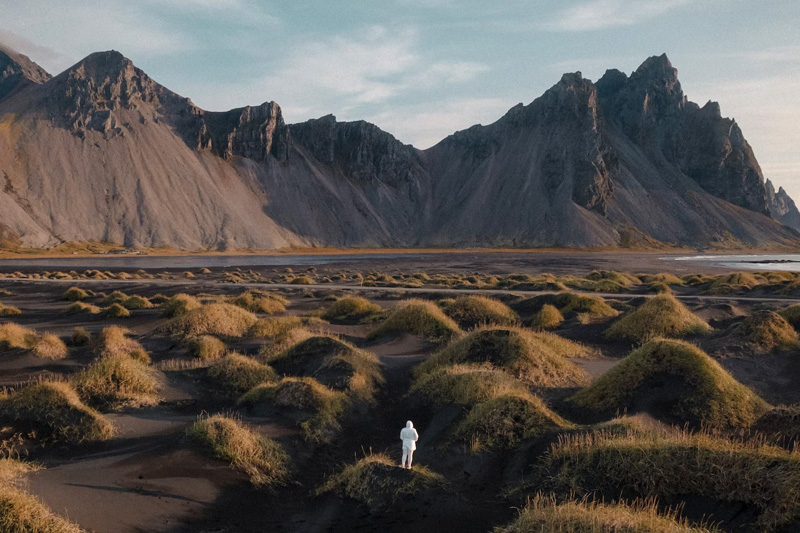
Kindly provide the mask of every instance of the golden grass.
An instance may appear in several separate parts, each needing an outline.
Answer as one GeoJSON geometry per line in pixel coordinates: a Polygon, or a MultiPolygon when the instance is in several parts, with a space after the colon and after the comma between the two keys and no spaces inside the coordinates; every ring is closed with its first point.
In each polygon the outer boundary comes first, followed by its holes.
{"type": "Polygon", "coordinates": [[[275,383],[265,383],[255,387],[239,398],[236,404],[251,406],[264,403],[273,405],[279,408],[301,411],[308,414],[301,418],[300,426],[303,430],[307,439],[316,442],[327,442],[331,440],[334,434],[340,427],[339,420],[348,405],[348,397],[343,392],[330,389],[313,378],[307,377],[286,377],[275,383]]]}
{"type": "Polygon", "coordinates": [[[289,303],[286,299],[280,296],[270,293],[262,291],[251,290],[244,292],[237,297],[230,299],[229,303],[233,304],[253,313],[274,314],[285,311],[285,306],[289,303]]]}
{"type": "Polygon", "coordinates": [[[0,394],[0,418],[22,430],[34,430],[42,436],[59,442],[76,443],[103,441],[110,439],[114,432],[113,425],[103,416],[83,403],[74,389],[66,382],[40,382],[9,393],[0,394]]]}
{"type": "Polygon", "coordinates": [[[159,400],[157,393],[159,388],[159,384],[155,376],[155,371],[146,364],[125,355],[117,355],[96,360],[85,369],[72,377],[71,382],[81,398],[90,405],[107,409],[117,409],[125,407],[138,407],[157,404],[159,400]]]}
{"type": "Polygon", "coordinates": [[[503,303],[494,299],[476,295],[461,296],[445,306],[444,310],[447,315],[458,323],[460,327],[466,330],[474,328],[480,325],[500,325],[509,326],[518,322],[519,318],[516,313],[503,303]]]}
{"type": "Polygon", "coordinates": [[[261,435],[245,426],[240,421],[225,415],[202,416],[186,433],[218,458],[230,463],[232,467],[247,474],[253,485],[259,488],[279,486],[285,484],[289,477],[289,457],[278,443],[261,435]]]}
{"type": "Polygon", "coordinates": [[[374,316],[382,312],[382,308],[378,305],[372,303],[367,299],[359,297],[345,297],[337,300],[322,314],[322,318],[326,320],[340,322],[358,322],[374,316]]]}
{"type": "Polygon", "coordinates": [[[114,303],[109,306],[101,310],[101,316],[108,318],[127,318],[131,316],[131,312],[119,303],[114,303]]]}
{"type": "Polygon", "coordinates": [[[208,376],[217,381],[227,390],[236,394],[241,394],[265,382],[277,381],[277,374],[270,366],[232,351],[227,355],[213,364],[208,371],[208,376]]]}
{"type": "Polygon", "coordinates": [[[293,278],[289,283],[296,285],[310,285],[314,284],[314,280],[309,276],[305,275],[301,275],[293,278]]]}
{"type": "Polygon", "coordinates": [[[520,512],[518,518],[508,526],[495,528],[494,533],[683,533],[717,533],[718,529],[705,525],[693,526],[685,519],[680,518],[676,511],[661,512],[655,500],[636,500],[630,503],[618,502],[608,504],[585,499],[560,502],[553,496],[537,493],[520,512]]]}
{"type": "Polygon", "coordinates": [[[611,412],[632,408],[641,403],[653,403],[667,414],[689,423],[717,428],[739,428],[749,426],[768,409],[768,405],[747,387],[738,382],[714,360],[697,347],[682,341],[661,339],[649,342],[633,352],[605,374],[592,385],[573,396],[571,400],[577,405],[586,409],[611,412]],[[655,389],[654,385],[667,379],[662,389],[655,389]]]}
{"type": "Polygon", "coordinates": [[[223,356],[227,348],[225,343],[216,337],[209,335],[199,335],[201,336],[186,338],[185,345],[190,355],[203,360],[216,360],[223,356]]]}
{"type": "Polygon", "coordinates": [[[572,425],[552,411],[535,395],[527,391],[518,391],[498,396],[477,404],[471,409],[463,421],[459,423],[454,432],[455,438],[469,444],[471,452],[476,453],[486,450],[515,448],[524,440],[538,436],[547,431],[568,427],[572,425]]]}
{"type": "Polygon", "coordinates": [[[678,338],[690,335],[697,335],[705,333],[711,330],[710,326],[704,321],[692,313],[680,302],[673,296],[669,294],[662,294],[650,299],[639,307],[615,321],[606,331],[605,336],[611,339],[622,339],[637,343],[644,342],[657,337],[665,337],[678,338]]]}
{"type": "Polygon", "coordinates": [[[77,525],[56,515],[35,497],[11,486],[0,485],[0,532],[7,533],[80,533],[84,531],[77,525]]]}
{"type": "Polygon", "coordinates": [[[596,491],[614,497],[622,493],[663,500],[697,496],[723,502],[742,503],[760,512],[754,530],[766,533],[780,529],[800,517],[800,453],[764,444],[758,440],[747,441],[723,439],[704,433],[677,432],[644,434],[640,432],[612,433],[601,430],[593,433],[562,435],[549,453],[542,456],[531,484],[562,492],[586,493],[596,491]]]}
{"type": "Polygon", "coordinates": [[[410,470],[400,468],[387,454],[371,454],[347,466],[340,472],[329,477],[323,485],[316,490],[317,495],[332,492],[346,498],[350,498],[374,508],[378,509],[390,506],[401,498],[412,496],[431,490],[444,490],[447,486],[445,478],[423,466],[416,465],[410,470]]]}
{"type": "Polygon", "coordinates": [[[780,315],[770,311],[758,311],[747,317],[736,327],[735,335],[754,345],[759,351],[768,351],[798,347],[798,334],[791,324],[780,315]]]}
{"type": "Polygon", "coordinates": [[[316,335],[304,328],[294,328],[270,338],[259,348],[259,358],[266,362],[270,362],[292,347],[316,335]]]}
{"type": "Polygon", "coordinates": [[[384,382],[377,357],[372,353],[359,349],[347,342],[337,338],[325,335],[317,335],[302,341],[286,350],[270,361],[276,371],[282,374],[299,377],[304,376],[313,377],[322,384],[334,390],[345,391],[358,399],[371,400],[377,388],[384,382]]]}
{"type": "Polygon", "coordinates": [[[603,298],[598,297],[581,295],[570,292],[563,292],[556,295],[544,295],[538,296],[521,301],[515,306],[522,313],[529,311],[537,312],[545,305],[551,305],[555,307],[565,316],[584,315],[589,318],[601,318],[617,316],[619,312],[609,306],[603,298]]]}
{"type": "Polygon", "coordinates": [[[180,293],[168,299],[161,304],[163,316],[172,318],[181,316],[193,310],[200,308],[202,304],[198,299],[188,294],[180,293]]]}
{"type": "Polygon", "coordinates": [[[562,313],[554,306],[546,303],[538,312],[531,317],[530,322],[530,327],[537,329],[552,329],[558,327],[564,320],[562,313]]]}
{"type": "Polygon", "coordinates": [[[800,304],[794,304],[779,311],[778,314],[786,320],[790,324],[796,328],[800,327],[800,304]]]}
{"type": "Polygon", "coordinates": [[[103,311],[100,307],[80,301],[77,301],[72,304],[68,306],[65,312],[68,314],[84,314],[99,315],[103,311]]]}
{"type": "Polygon", "coordinates": [[[3,350],[18,348],[27,350],[33,347],[37,339],[36,332],[32,330],[11,322],[7,322],[0,324],[0,349],[5,349],[3,350]]]}
{"type": "Polygon", "coordinates": [[[33,355],[40,358],[53,359],[62,359],[68,356],[68,349],[65,343],[57,335],[50,333],[45,333],[35,341],[31,349],[33,355]]]}
{"type": "Polygon", "coordinates": [[[161,328],[160,331],[178,335],[188,336],[209,335],[232,337],[240,337],[246,334],[251,327],[257,322],[257,317],[252,313],[237,306],[225,303],[212,303],[193,310],[175,318],[161,328]]]}
{"type": "Polygon", "coordinates": [[[760,279],[750,272],[740,272],[723,275],[715,276],[709,280],[710,282],[705,294],[716,295],[721,295],[749,291],[761,283],[760,279]]]}
{"type": "Polygon", "coordinates": [[[123,301],[119,302],[125,309],[131,310],[135,310],[148,309],[154,307],[150,300],[144,297],[136,295],[131,295],[133,296],[126,297],[123,301]]]}
{"type": "Polygon", "coordinates": [[[303,326],[303,319],[293,316],[287,316],[285,317],[274,317],[260,318],[250,329],[246,335],[251,338],[268,339],[273,339],[284,336],[290,331],[303,326]]]}
{"type": "Polygon", "coordinates": [[[20,315],[23,312],[19,308],[10,305],[6,305],[0,302],[0,317],[3,317],[20,315]]]}
{"type": "Polygon", "coordinates": [[[96,336],[92,348],[95,354],[101,357],[111,357],[123,355],[146,363],[150,363],[150,356],[139,342],[126,336],[131,332],[129,330],[116,326],[110,326],[105,328],[96,336]]]}
{"type": "Polygon", "coordinates": [[[507,373],[488,364],[456,364],[438,368],[422,374],[415,380],[410,389],[411,394],[420,394],[429,402],[438,407],[455,404],[471,407],[476,404],[503,395],[527,391],[526,387],[518,380],[507,373]]]}
{"type": "Polygon", "coordinates": [[[676,285],[683,286],[686,282],[681,278],[671,273],[659,273],[657,274],[642,274],[638,276],[643,282],[648,284],[657,283],[662,283],[668,285],[676,285]]]}
{"type": "Polygon", "coordinates": [[[436,343],[446,342],[463,334],[457,324],[432,302],[421,300],[412,299],[399,302],[392,310],[388,318],[369,334],[368,338],[375,339],[391,334],[402,333],[410,333],[426,339],[436,343]]]}
{"type": "Polygon", "coordinates": [[[566,357],[582,356],[587,350],[582,346],[552,334],[541,333],[519,328],[484,327],[473,331],[464,338],[453,342],[419,365],[415,372],[418,377],[437,368],[453,364],[486,363],[501,369],[535,387],[570,387],[588,384],[589,376],[580,368],[568,361],[566,357]]]}
{"type": "Polygon", "coordinates": [[[69,301],[80,301],[88,298],[92,295],[87,291],[78,287],[73,286],[68,289],[62,294],[62,299],[69,301]]]}

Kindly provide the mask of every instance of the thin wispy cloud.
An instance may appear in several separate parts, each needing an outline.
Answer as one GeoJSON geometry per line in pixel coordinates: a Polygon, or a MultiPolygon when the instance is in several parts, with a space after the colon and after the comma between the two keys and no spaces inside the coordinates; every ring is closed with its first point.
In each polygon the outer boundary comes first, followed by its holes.
{"type": "Polygon", "coordinates": [[[547,20],[541,25],[542,29],[570,32],[579,32],[635,25],[652,19],[689,4],[691,0],[592,0],[566,8],[559,12],[552,18],[547,20]]]}

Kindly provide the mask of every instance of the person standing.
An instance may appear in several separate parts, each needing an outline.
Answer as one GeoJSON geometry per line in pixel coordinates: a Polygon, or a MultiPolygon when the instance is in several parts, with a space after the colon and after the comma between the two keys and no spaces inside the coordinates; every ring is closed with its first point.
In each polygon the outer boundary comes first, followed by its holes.
{"type": "Polygon", "coordinates": [[[402,429],[400,433],[400,438],[403,444],[403,450],[401,467],[411,469],[413,453],[416,448],[416,442],[419,437],[417,431],[413,428],[413,424],[411,421],[407,421],[405,428],[402,429]]]}

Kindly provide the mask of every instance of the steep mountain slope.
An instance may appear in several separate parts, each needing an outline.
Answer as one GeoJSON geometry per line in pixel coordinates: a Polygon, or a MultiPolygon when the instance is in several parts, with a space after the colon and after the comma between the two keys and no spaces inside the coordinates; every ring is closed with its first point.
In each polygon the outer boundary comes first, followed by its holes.
{"type": "Polygon", "coordinates": [[[312,246],[461,246],[624,245],[657,241],[695,245],[799,245],[800,235],[770,218],[770,209],[789,223],[794,205],[783,190],[770,193],[752,152],[735,123],[721,117],[716,103],[701,108],[685,100],[675,71],[665,56],[648,59],[631,77],[611,70],[595,85],[578,74],[566,74],[558,84],[528,106],[517,105],[496,123],[458,132],[427,151],[418,151],[365,121],[340,123],[332,116],[287,126],[277,103],[210,113],[158,84],[119,53],[94,53],[52,79],[37,65],[19,54],[0,54],[4,75],[0,88],[0,168],[4,182],[0,194],[0,242],[42,247],[69,241],[108,241],[133,246],[173,246],[188,249],[312,246]]]}
{"type": "Polygon", "coordinates": [[[766,180],[766,187],[768,204],[772,217],[783,224],[796,230],[800,231],[800,213],[791,197],[785,191],[781,186],[776,193],[774,186],[770,180],[766,180]]]}

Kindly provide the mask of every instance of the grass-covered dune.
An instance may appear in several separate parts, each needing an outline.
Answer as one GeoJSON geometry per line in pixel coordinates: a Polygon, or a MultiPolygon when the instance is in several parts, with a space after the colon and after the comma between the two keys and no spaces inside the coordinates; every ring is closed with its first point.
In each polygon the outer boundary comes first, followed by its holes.
{"type": "Polygon", "coordinates": [[[734,333],[737,337],[747,342],[757,350],[766,352],[775,350],[795,348],[799,346],[797,333],[793,326],[780,314],[769,311],[757,311],[744,319],[741,323],[736,326],[734,333]]]}
{"type": "Polygon", "coordinates": [[[146,363],[150,363],[150,355],[138,341],[129,337],[130,331],[126,329],[115,326],[110,326],[103,329],[94,339],[92,345],[92,350],[100,358],[120,356],[126,356],[146,363]]]}
{"type": "Polygon", "coordinates": [[[527,387],[519,380],[508,373],[489,364],[455,364],[437,368],[421,374],[414,382],[410,389],[410,394],[418,394],[427,402],[438,407],[455,404],[470,407],[476,404],[505,394],[522,393],[527,391],[527,387]]]}
{"type": "Polygon", "coordinates": [[[621,494],[643,498],[656,498],[663,503],[676,502],[687,498],[698,497],[713,501],[740,504],[756,513],[757,519],[751,530],[764,532],[796,530],[800,514],[800,453],[765,445],[758,441],[734,441],[703,434],[680,432],[669,434],[644,434],[640,432],[616,433],[599,431],[591,433],[563,436],[536,465],[529,486],[562,494],[575,494],[579,496],[589,493],[614,499],[621,494]]]}
{"type": "Polygon", "coordinates": [[[404,498],[419,498],[422,493],[441,492],[446,490],[447,485],[444,477],[423,466],[416,465],[410,470],[399,467],[397,463],[384,454],[371,454],[346,467],[341,471],[329,477],[323,485],[316,490],[317,494],[332,492],[340,496],[353,499],[376,510],[385,510],[404,498]]]}
{"type": "Polygon", "coordinates": [[[433,302],[421,300],[412,299],[399,302],[392,310],[387,319],[369,334],[369,339],[377,339],[389,335],[401,333],[407,333],[415,335],[435,343],[444,343],[463,334],[455,321],[449,317],[433,302]]]}
{"type": "Polygon", "coordinates": [[[372,303],[367,299],[360,297],[344,297],[337,300],[321,314],[323,319],[336,323],[358,323],[367,319],[374,317],[384,311],[380,306],[372,303]]]}
{"type": "Polygon", "coordinates": [[[159,400],[158,393],[159,383],[155,376],[157,372],[143,362],[125,355],[114,355],[96,360],[85,369],[72,377],[72,383],[81,398],[88,404],[98,408],[117,409],[124,407],[137,407],[157,404],[159,400]]]}
{"type": "Polygon", "coordinates": [[[524,299],[511,306],[522,316],[536,315],[541,312],[545,305],[553,307],[565,318],[577,317],[584,320],[592,320],[617,316],[619,312],[610,306],[603,298],[578,294],[571,292],[562,292],[558,294],[547,294],[524,299]]]}
{"type": "Polygon", "coordinates": [[[228,337],[240,337],[246,334],[251,327],[257,322],[257,318],[253,313],[238,306],[226,303],[213,303],[196,308],[178,316],[160,328],[159,332],[182,336],[210,335],[228,337]]]}
{"type": "Polygon", "coordinates": [[[516,520],[504,527],[495,528],[494,533],[698,533],[718,533],[718,529],[712,526],[690,524],[686,519],[679,518],[676,512],[661,512],[654,501],[615,502],[607,504],[587,499],[559,501],[553,496],[537,493],[520,512],[516,520]]]}
{"type": "Polygon", "coordinates": [[[719,428],[739,428],[749,426],[768,409],[768,405],[746,386],[738,382],[714,360],[697,347],[683,341],[659,339],[647,343],[634,351],[589,387],[575,394],[570,400],[577,406],[592,411],[609,413],[626,410],[634,411],[645,410],[657,417],[662,416],[693,424],[719,428]]]}
{"type": "Polygon", "coordinates": [[[278,373],[298,377],[307,376],[334,390],[345,391],[358,398],[367,399],[371,398],[377,388],[383,381],[378,360],[372,353],[359,349],[347,342],[331,336],[319,335],[303,340],[283,352],[269,362],[278,373]]]}
{"type": "Polygon", "coordinates": [[[278,443],[261,435],[243,424],[238,420],[225,415],[202,416],[194,425],[187,430],[187,434],[205,450],[216,458],[227,462],[234,468],[245,473],[253,485],[259,488],[267,488],[285,484],[289,477],[289,456],[278,443]]]}
{"type": "Polygon", "coordinates": [[[10,425],[19,431],[36,431],[41,439],[74,444],[109,440],[114,434],[114,426],[102,415],[82,402],[77,393],[67,382],[41,382],[10,392],[5,392],[0,395],[0,421],[10,425]]]}
{"type": "Polygon", "coordinates": [[[513,310],[503,303],[494,299],[477,295],[469,295],[457,298],[443,308],[445,313],[457,323],[463,330],[469,330],[481,325],[498,325],[511,326],[518,322],[519,318],[513,310]]]}
{"type": "Polygon", "coordinates": [[[248,290],[236,297],[230,299],[229,303],[233,304],[253,313],[274,314],[285,311],[286,306],[289,302],[280,295],[263,291],[253,290],[248,290]]]}
{"type": "Polygon", "coordinates": [[[415,372],[418,377],[440,367],[457,364],[481,364],[486,363],[503,370],[535,387],[574,387],[588,384],[589,376],[581,369],[567,360],[566,357],[577,357],[585,354],[586,350],[583,346],[549,333],[535,332],[517,327],[486,327],[475,330],[463,338],[453,342],[419,365],[415,372]]]}
{"type": "Polygon", "coordinates": [[[235,352],[231,352],[215,362],[208,370],[209,377],[219,383],[221,387],[230,393],[239,395],[263,383],[276,381],[278,377],[272,367],[251,358],[235,352]]]}
{"type": "Polygon", "coordinates": [[[669,294],[661,294],[648,300],[639,307],[616,320],[606,331],[605,336],[610,339],[621,339],[636,343],[644,342],[659,337],[680,338],[690,335],[696,335],[708,332],[711,328],[706,322],[692,313],[680,302],[673,296],[669,294]]]}
{"type": "Polygon", "coordinates": [[[307,377],[286,377],[277,382],[264,383],[253,388],[239,398],[237,404],[252,407],[266,404],[280,409],[298,413],[300,425],[307,439],[317,442],[327,442],[340,427],[340,419],[349,404],[349,397],[343,392],[330,389],[313,378],[307,377]]]}

